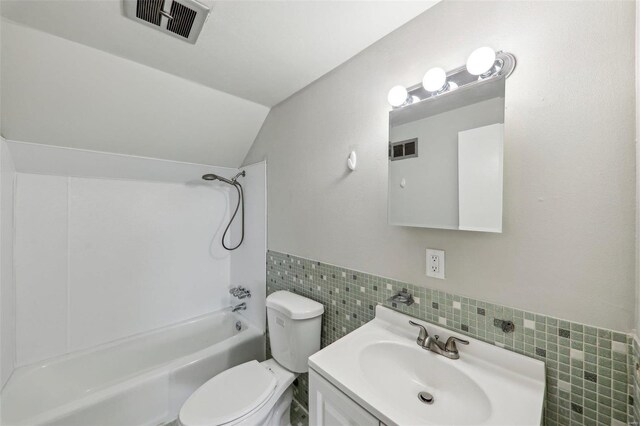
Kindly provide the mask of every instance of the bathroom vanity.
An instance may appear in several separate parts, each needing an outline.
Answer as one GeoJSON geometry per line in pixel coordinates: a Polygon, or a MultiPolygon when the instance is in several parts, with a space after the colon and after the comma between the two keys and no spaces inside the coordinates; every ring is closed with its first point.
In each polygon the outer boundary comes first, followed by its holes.
{"type": "Polygon", "coordinates": [[[319,426],[350,425],[391,425],[422,424],[447,425],[540,425],[542,420],[545,385],[544,363],[481,341],[454,334],[443,328],[427,323],[378,305],[375,319],[309,358],[310,394],[310,424],[319,426]],[[441,342],[452,336],[468,340],[469,345],[449,346],[459,352],[458,360],[451,352],[437,353],[438,348],[445,348],[441,342]],[[425,327],[429,334],[419,336],[418,329],[410,324],[410,320],[425,327]]]}

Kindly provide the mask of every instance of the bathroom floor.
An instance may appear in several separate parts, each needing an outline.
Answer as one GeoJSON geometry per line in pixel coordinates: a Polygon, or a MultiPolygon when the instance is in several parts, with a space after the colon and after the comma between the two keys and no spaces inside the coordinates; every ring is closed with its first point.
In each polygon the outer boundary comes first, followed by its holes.
{"type": "Polygon", "coordinates": [[[296,400],[294,399],[291,406],[290,419],[292,426],[308,426],[309,423],[308,414],[296,400]]]}

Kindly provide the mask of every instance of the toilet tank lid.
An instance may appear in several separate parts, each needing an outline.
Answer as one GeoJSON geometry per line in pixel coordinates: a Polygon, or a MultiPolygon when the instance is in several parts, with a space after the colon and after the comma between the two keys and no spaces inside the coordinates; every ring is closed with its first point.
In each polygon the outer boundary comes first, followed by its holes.
{"type": "Polygon", "coordinates": [[[317,302],[302,296],[286,291],[276,291],[267,297],[266,304],[267,308],[273,309],[287,316],[292,319],[307,319],[316,317],[322,315],[324,311],[323,305],[317,302]]]}

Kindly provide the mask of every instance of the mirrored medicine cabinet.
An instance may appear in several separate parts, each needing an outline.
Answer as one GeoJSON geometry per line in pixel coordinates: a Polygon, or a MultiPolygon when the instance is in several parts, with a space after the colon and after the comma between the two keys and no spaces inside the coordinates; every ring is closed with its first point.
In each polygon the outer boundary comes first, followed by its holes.
{"type": "Polygon", "coordinates": [[[502,233],[504,122],[505,98],[505,79],[513,69],[515,61],[511,55],[498,52],[496,70],[484,76],[471,75],[464,66],[446,74],[446,83],[440,92],[428,92],[422,84],[409,89],[406,103],[393,109],[389,114],[388,221],[391,225],[502,233]]]}

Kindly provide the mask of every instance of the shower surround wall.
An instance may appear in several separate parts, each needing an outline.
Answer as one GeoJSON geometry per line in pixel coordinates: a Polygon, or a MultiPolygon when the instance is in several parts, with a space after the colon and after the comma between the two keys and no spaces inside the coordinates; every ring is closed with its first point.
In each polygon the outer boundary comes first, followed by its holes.
{"type": "MultiPolygon", "coordinates": [[[[255,293],[252,303],[264,305],[265,200],[264,191],[264,163],[251,166],[245,183],[250,197],[247,219],[251,233],[245,241],[245,251],[261,251],[262,259],[222,250],[220,239],[229,217],[229,197],[235,207],[235,197],[224,184],[203,182],[199,177],[207,171],[232,177],[238,170],[12,142],[11,146],[18,171],[16,182],[16,353],[17,367],[148,331],[227,307],[232,303],[228,291],[233,279],[232,262],[245,272],[243,278],[255,293]],[[254,188],[262,189],[262,194],[253,194],[254,188]],[[260,277],[258,281],[249,281],[252,276],[260,277]]],[[[260,328],[264,328],[264,315],[249,315],[250,321],[260,328]]],[[[232,238],[239,238],[234,230],[232,238]]]]}
{"type": "Polygon", "coordinates": [[[225,194],[205,187],[189,188],[176,184],[37,175],[19,173],[17,177],[16,232],[17,321],[18,331],[17,359],[21,366],[57,355],[82,349],[167,325],[223,307],[227,301],[226,289],[221,284],[230,282],[228,254],[222,253],[210,254],[211,234],[202,231],[212,229],[227,219],[225,194]]]}

